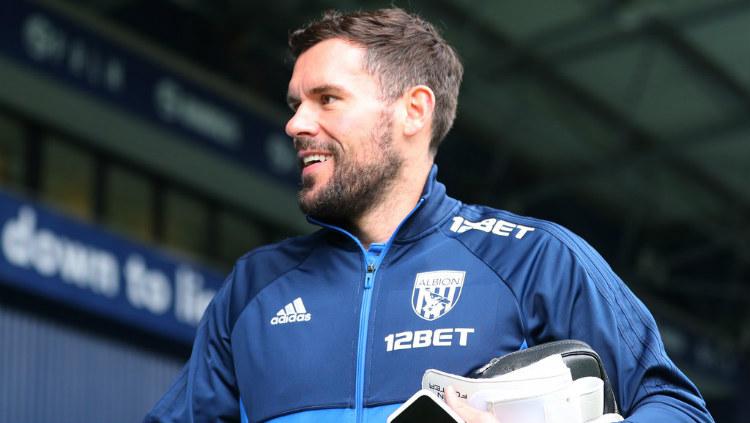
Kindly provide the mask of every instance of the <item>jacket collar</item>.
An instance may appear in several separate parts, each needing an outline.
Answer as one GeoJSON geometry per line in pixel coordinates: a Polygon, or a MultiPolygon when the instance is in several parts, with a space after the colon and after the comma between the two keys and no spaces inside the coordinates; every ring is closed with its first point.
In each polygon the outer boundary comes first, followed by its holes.
{"type": "Polygon", "coordinates": [[[436,180],[438,171],[437,165],[433,164],[424,187],[421,198],[422,205],[403,221],[395,241],[409,241],[419,237],[430,231],[445,220],[447,216],[452,210],[456,209],[459,204],[458,200],[452,198],[447,195],[445,185],[436,180]]]}
{"type": "MultiPolygon", "coordinates": [[[[437,181],[437,174],[438,170],[437,165],[433,164],[424,187],[419,201],[412,212],[405,219],[400,225],[394,242],[403,242],[415,239],[425,234],[433,229],[439,224],[443,222],[451,211],[457,208],[459,201],[448,196],[447,197],[445,185],[437,181]]],[[[306,216],[309,223],[334,229],[342,232],[346,232],[339,228],[321,222],[310,216],[306,216]]]]}

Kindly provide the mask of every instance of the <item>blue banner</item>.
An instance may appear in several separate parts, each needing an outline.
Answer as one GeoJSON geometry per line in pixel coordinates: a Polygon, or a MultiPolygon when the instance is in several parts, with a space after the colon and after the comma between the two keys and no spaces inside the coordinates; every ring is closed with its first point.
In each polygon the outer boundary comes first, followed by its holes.
{"type": "Polygon", "coordinates": [[[206,307],[223,281],[220,275],[190,263],[172,258],[161,252],[150,249],[27,201],[22,201],[0,191],[0,282],[97,314],[109,317],[129,325],[184,343],[192,342],[196,327],[206,307]]]}
{"type": "Polygon", "coordinates": [[[239,104],[213,94],[202,86],[115,42],[55,12],[26,1],[9,1],[0,3],[0,54],[75,89],[110,103],[127,112],[179,134],[193,142],[289,185],[296,186],[299,180],[294,149],[280,126],[250,112],[239,104]]]}

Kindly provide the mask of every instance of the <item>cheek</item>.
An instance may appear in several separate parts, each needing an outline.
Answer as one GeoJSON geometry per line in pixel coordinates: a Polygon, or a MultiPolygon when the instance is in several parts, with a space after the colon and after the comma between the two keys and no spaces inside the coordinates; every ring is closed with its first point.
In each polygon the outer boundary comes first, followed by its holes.
{"type": "Polygon", "coordinates": [[[332,116],[322,125],[331,137],[339,142],[341,148],[348,154],[370,149],[373,130],[373,120],[371,116],[358,114],[342,113],[335,116],[332,116]]]}
{"type": "Polygon", "coordinates": [[[367,116],[359,113],[345,112],[341,112],[333,115],[326,121],[332,131],[336,132],[339,137],[346,138],[356,138],[360,136],[363,128],[369,125],[367,116]]]}

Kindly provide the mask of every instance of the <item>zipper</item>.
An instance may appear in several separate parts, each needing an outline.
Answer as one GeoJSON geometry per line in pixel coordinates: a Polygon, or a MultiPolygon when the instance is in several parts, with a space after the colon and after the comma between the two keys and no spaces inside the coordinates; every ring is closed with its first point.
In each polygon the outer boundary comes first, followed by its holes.
{"type": "Polygon", "coordinates": [[[363,418],[364,380],[365,375],[366,351],[368,335],[369,316],[371,307],[372,294],[375,276],[380,263],[386,252],[384,248],[377,256],[373,257],[374,250],[365,252],[365,266],[366,266],[362,304],[360,311],[356,367],[355,394],[355,415],[357,423],[361,423],[363,418]]]}
{"type": "Polygon", "coordinates": [[[369,317],[372,299],[372,294],[376,273],[401,227],[421,206],[425,200],[423,196],[411,211],[401,222],[385,244],[372,244],[370,250],[366,250],[357,237],[342,228],[324,223],[308,216],[308,221],[323,227],[340,232],[352,239],[360,249],[363,255],[363,260],[365,271],[363,295],[360,313],[356,360],[355,399],[355,419],[357,423],[362,423],[364,415],[364,384],[367,340],[368,336],[369,317]]]}

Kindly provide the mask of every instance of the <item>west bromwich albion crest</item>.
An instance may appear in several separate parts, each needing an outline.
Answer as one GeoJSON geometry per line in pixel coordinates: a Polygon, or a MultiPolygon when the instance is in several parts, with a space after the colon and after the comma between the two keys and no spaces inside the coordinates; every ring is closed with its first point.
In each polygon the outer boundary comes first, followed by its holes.
{"type": "Polygon", "coordinates": [[[425,320],[432,321],[437,319],[448,313],[456,304],[459,300],[465,277],[465,271],[442,270],[429,272],[417,273],[415,281],[412,296],[412,308],[417,315],[425,320]]]}

